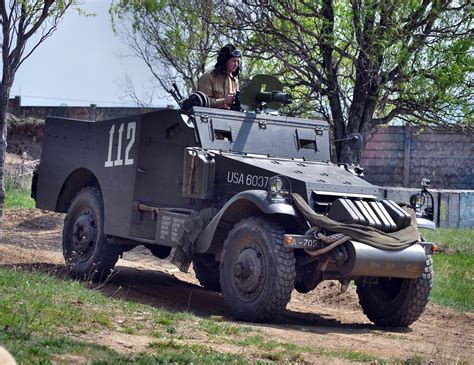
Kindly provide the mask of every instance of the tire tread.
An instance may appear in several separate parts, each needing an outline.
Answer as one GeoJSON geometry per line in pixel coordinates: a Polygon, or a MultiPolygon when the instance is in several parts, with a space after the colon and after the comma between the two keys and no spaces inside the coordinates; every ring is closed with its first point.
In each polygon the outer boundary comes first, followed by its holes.
{"type": "Polygon", "coordinates": [[[371,296],[364,290],[362,283],[357,282],[357,293],[359,297],[359,301],[364,313],[371,321],[380,326],[395,327],[407,327],[416,321],[424,311],[430,299],[433,277],[432,259],[429,255],[426,259],[424,271],[418,279],[414,279],[408,291],[407,296],[400,307],[389,315],[385,314],[381,314],[378,310],[373,308],[371,296]]]}
{"type": "Polygon", "coordinates": [[[63,239],[63,250],[66,263],[70,266],[70,270],[77,278],[86,280],[91,279],[97,281],[105,280],[110,274],[118,260],[120,254],[120,250],[106,241],[105,236],[102,232],[98,233],[103,237],[100,237],[101,245],[98,249],[99,249],[98,257],[89,266],[91,267],[87,270],[82,270],[77,268],[71,257],[67,257],[68,255],[66,247],[67,234],[66,230],[69,224],[69,223],[73,224],[74,222],[69,222],[71,215],[70,209],[78,198],[82,195],[86,196],[88,195],[97,202],[100,211],[102,223],[104,218],[103,216],[104,208],[102,196],[99,189],[97,187],[89,186],[80,190],[74,197],[69,208],[64,220],[63,239]]]}
{"type": "MultiPolygon", "coordinates": [[[[296,276],[295,265],[296,260],[292,251],[284,247],[282,243],[283,239],[284,229],[276,223],[270,220],[260,217],[250,217],[242,220],[234,226],[224,243],[224,248],[223,257],[225,257],[225,252],[229,247],[241,229],[245,229],[253,231],[258,231],[263,230],[269,233],[273,241],[272,249],[276,258],[276,265],[274,275],[278,277],[274,282],[274,286],[270,292],[270,298],[267,298],[265,305],[261,308],[259,312],[249,316],[233,313],[238,319],[249,320],[256,322],[268,322],[274,319],[279,313],[283,311],[290,300],[296,276]]],[[[221,274],[221,287],[224,288],[224,282],[221,274]]],[[[221,273],[223,264],[225,264],[223,259],[221,262],[221,273]]],[[[231,309],[233,303],[227,303],[231,309]]]]}

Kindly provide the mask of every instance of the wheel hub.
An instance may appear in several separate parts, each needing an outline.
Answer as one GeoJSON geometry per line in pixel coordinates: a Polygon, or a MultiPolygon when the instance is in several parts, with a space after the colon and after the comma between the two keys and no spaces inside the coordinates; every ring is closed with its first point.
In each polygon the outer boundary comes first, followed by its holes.
{"type": "Polygon", "coordinates": [[[253,248],[246,248],[241,251],[234,266],[234,281],[239,291],[246,296],[252,294],[254,294],[261,285],[264,275],[264,267],[261,254],[253,248]]]}
{"type": "Polygon", "coordinates": [[[73,244],[74,250],[80,259],[85,260],[89,258],[92,254],[95,241],[96,241],[97,233],[96,221],[94,215],[90,212],[85,212],[77,218],[74,224],[73,233],[73,244]]]}

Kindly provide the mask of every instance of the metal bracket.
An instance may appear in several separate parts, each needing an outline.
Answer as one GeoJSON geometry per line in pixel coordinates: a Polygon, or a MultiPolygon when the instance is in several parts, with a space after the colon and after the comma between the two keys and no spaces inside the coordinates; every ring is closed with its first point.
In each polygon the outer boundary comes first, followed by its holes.
{"type": "Polygon", "coordinates": [[[322,136],[324,131],[324,128],[320,127],[315,127],[315,132],[317,136],[322,136]]]}

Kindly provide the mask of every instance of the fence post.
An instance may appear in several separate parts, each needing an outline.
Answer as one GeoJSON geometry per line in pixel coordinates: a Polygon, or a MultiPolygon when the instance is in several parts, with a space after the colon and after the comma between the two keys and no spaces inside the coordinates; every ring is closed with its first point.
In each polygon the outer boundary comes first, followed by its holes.
{"type": "Polygon", "coordinates": [[[95,122],[97,118],[97,105],[95,104],[90,104],[89,116],[89,120],[95,122]]]}
{"type": "Polygon", "coordinates": [[[404,154],[403,177],[403,187],[410,187],[410,175],[411,143],[411,129],[410,127],[407,123],[404,127],[404,154]]]}

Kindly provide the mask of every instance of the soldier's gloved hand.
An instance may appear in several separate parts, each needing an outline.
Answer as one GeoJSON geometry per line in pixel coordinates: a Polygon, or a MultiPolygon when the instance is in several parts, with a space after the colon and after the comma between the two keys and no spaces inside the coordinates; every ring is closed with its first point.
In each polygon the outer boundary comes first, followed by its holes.
{"type": "Polygon", "coordinates": [[[233,103],[235,99],[235,98],[234,94],[229,94],[225,97],[224,102],[224,108],[229,108],[233,103]]]}

